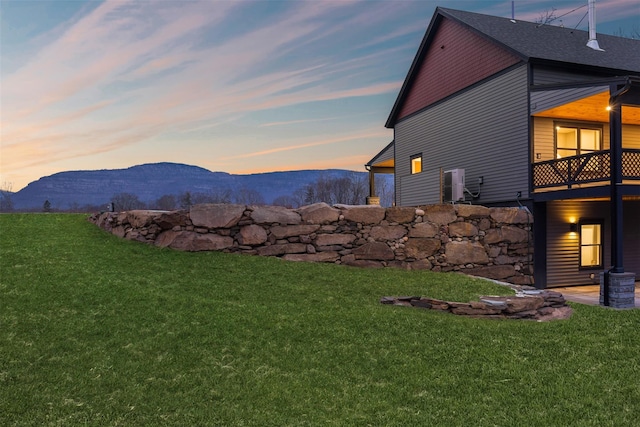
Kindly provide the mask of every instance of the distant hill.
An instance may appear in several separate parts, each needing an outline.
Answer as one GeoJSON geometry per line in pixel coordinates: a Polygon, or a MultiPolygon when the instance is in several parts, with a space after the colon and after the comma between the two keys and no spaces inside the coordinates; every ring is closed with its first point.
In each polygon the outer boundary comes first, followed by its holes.
{"type": "Polygon", "coordinates": [[[270,204],[278,197],[292,195],[295,190],[317,181],[320,177],[331,178],[351,176],[366,177],[368,173],[335,169],[323,170],[308,170],[240,175],[235,175],[223,172],[213,172],[196,166],[166,162],[133,166],[125,169],[59,172],[32,182],[19,191],[10,195],[15,210],[41,210],[45,201],[49,201],[52,209],[61,210],[85,206],[106,206],[114,196],[123,193],[133,194],[146,203],[153,202],[165,195],[177,196],[186,192],[204,194],[217,193],[227,190],[236,192],[243,188],[254,190],[261,195],[265,203],[270,204]]]}

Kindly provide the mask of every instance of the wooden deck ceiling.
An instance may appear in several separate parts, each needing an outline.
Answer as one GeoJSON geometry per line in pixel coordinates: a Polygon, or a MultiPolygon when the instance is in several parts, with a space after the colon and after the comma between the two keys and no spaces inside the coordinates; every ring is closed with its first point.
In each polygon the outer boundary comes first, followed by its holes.
{"type": "MultiPolygon", "coordinates": [[[[606,91],[570,103],[533,114],[534,116],[556,118],[570,120],[575,120],[605,122],[609,122],[609,113],[606,109],[609,101],[609,93],[606,91]]],[[[622,123],[628,125],[640,125],[640,107],[622,106],[622,123]]]]}

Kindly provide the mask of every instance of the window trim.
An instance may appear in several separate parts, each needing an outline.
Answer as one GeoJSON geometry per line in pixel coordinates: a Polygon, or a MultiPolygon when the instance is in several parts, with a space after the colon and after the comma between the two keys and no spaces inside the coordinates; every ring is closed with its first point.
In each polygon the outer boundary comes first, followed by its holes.
{"type": "Polygon", "coordinates": [[[410,174],[413,175],[421,173],[424,171],[423,162],[423,158],[422,153],[418,153],[411,156],[410,157],[410,174]],[[420,170],[415,172],[414,167],[414,161],[418,159],[420,159],[420,170]]]}
{"type": "Polygon", "coordinates": [[[579,270],[600,270],[604,268],[604,235],[605,237],[604,229],[604,219],[600,218],[580,218],[578,225],[578,266],[579,270]],[[600,225],[600,243],[597,245],[582,245],[582,225],[600,225]],[[582,250],[583,246],[600,246],[600,259],[598,265],[582,265],[582,250]]]}
{"type": "MultiPolygon", "coordinates": [[[[595,122],[569,121],[553,121],[554,154],[554,159],[558,159],[558,127],[577,129],[577,138],[576,155],[584,154],[581,147],[580,129],[599,130],[600,136],[598,143],[599,147],[594,150],[587,150],[588,152],[599,151],[603,150],[604,142],[604,127],[602,123],[595,122]]],[[[565,158],[571,156],[565,156],[560,158],[565,158]]]]}

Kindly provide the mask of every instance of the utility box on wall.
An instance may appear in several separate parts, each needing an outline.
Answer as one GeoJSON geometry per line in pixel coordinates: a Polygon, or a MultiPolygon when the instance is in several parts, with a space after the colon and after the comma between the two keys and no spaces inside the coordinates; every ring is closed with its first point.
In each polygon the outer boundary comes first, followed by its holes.
{"type": "Polygon", "coordinates": [[[444,200],[446,202],[453,202],[464,201],[465,175],[465,169],[451,169],[453,170],[444,171],[444,184],[443,188],[444,200]]]}

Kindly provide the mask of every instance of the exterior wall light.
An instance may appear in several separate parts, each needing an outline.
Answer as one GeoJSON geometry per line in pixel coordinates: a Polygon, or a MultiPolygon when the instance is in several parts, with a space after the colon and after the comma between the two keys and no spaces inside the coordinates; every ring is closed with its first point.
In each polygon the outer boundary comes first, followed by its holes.
{"type": "Polygon", "coordinates": [[[577,224],[573,222],[569,224],[569,232],[573,233],[577,233],[578,229],[578,224],[577,224]]]}

